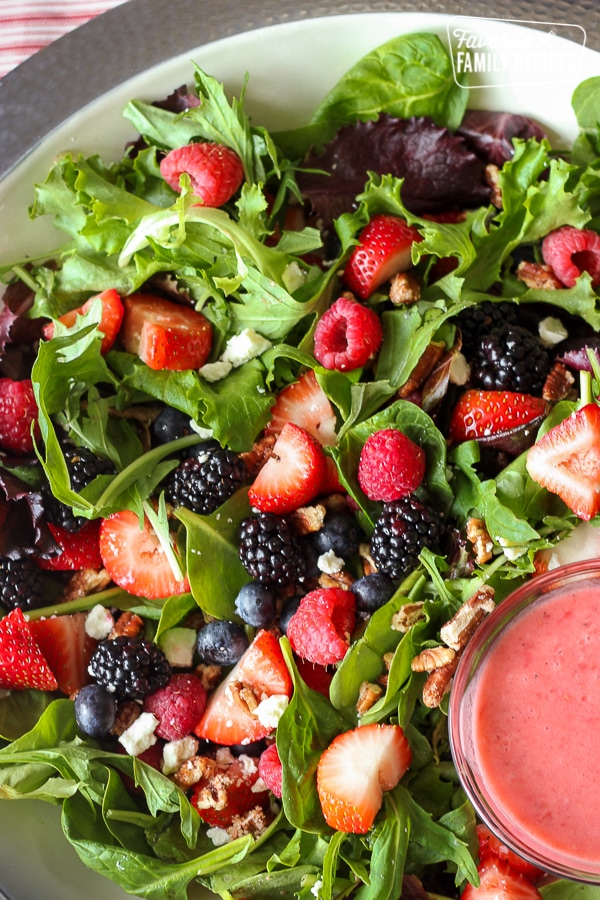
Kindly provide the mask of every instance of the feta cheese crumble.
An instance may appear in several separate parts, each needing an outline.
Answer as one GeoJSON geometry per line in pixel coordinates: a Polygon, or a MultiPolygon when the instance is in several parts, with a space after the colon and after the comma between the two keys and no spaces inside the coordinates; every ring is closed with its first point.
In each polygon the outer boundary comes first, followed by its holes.
{"type": "Polygon", "coordinates": [[[151,713],[147,712],[142,712],[138,718],[122,733],[118,739],[129,755],[134,756],[138,756],[157,742],[157,737],[154,732],[159,723],[159,719],[151,713]]]}
{"type": "Polygon", "coordinates": [[[254,714],[265,728],[272,730],[276,729],[282,715],[289,703],[289,698],[285,695],[279,695],[275,694],[261,701],[254,711],[254,714]]]}

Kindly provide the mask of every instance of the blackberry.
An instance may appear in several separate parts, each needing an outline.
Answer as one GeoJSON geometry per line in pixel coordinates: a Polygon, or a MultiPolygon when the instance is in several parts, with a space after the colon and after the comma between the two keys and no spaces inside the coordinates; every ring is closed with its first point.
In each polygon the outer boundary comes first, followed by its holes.
{"type": "Polygon", "coordinates": [[[383,504],[383,509],[376,523],[371,540],[371,555],[378,569],[392,578],[399,578],[413,571],[418,564],[418,557],[423,548],[439,551],[444,532],[441,519],[432,509],[412,496],[383,504]]]}
{"type": "Polygon", "coordinates": [[[0,603],[9,611],[17,607],[24,611],[42,607],[44,600],[44,583],[42,573],[33,560],[28,557],[23,557],[19,559],[11,559],[4,557],[0,557],[0,603]]]}
{"type": "Polygon", "coordinates": [[[171,674],[171,667],[161,649],[153,642],[121,635],[113,639],[108,639],[100,642],[91,657],[88,670],[97,684],[119,699],[142,699],[165,685],[171,674]]]}
{"type": "Polygon", "coordinates": [[[456,322],[461,331],[462,341],[462,353],[468,360],[472,358],[481,335],[490,333],[494,329],[508,323],[512,324],[516,322],[517,314],[517,307],[508,301],[495,302],[486,300],[476,305],[462,310],[456,318],[456,322]]]}
{"type": "Polygon", "coordinates": [[[242,485],[247,475],[247,468],[242,458],[232,451],[220,447],[186,459],[172,472],[166,487],[166,498],[175,506],[182,506],[204,516],[212,513],[242,485]]]}
{"type": "Polygon", "coordinates": [[[480,337],[472,360],[471,379],[474,386],[487,390],[505,390],[540,395],[550,367],[550,358],[540,339],[532,332],[522,326],[511,324],[505,324],[480,337]]]}
{"type": "MultiPolygon", "coordinates": [[[[79,493],[86,487],[99,475],[108,475],[115,474],[115,468],[111,461],[104,457],[99,456],[86,448],[76,447],[67,447],[63,452],[69,475],[72,490],[79,493]]],[[[74,515],[72,509],[55,498],[52,494],[48,486],[42,490],[44,507],[48,518],[51,523],[73,532],[78,531],[88,520],[82,517],[74,515]]]]}
{"type": "Polygon", "coordinates": [[[282,587],[290,585],[302,580],[305,574],[305,561],[300,546],[286,517],[268,513],[261,513],[243,520],[240,527],[240,536],[239,557],[246,570],[252,578],[264,584],[275,585],[282,587]]]}

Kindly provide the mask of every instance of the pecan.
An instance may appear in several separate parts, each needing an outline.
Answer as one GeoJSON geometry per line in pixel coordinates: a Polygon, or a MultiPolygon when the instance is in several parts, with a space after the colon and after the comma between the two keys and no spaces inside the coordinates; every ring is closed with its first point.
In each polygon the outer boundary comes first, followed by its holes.
{"type": "Polygon", "coordinates": [[[128,701],[124,701],[119,704],[114,723],[111,729],[111,734],[118,737],[122,735],[137,719],[141,714],[143,708],[136,702],[132,700],[128,701]]]}
{"type": "Polygon", "coordinates": [[[276,435],[267,435],[259,439],[254,445],[251,450],[240,453],[240,457],[245,463],[250,476],[255,476],[269,458],[276,440],[276,435]]]}
{"type": "Polygon", "coordinates": [[[400,608],[392,617],[390,625],[392,629],[404,633],[408,632],[410,628],[423,618],[424,614],[423,610],[424,602],[413,602],[415,603],[406,602],[400,608]]]}
{"type": "Polygon", "coordinates": [[[445,343],[439,342],[430,342],[424,351],[408,379],[398,392],[398,395],[401,399],[407,397],[423,385],[438,363],[446,351],[445,343]]]}
{"type": "Polygon", "coordinates": [[[179,770],[172,776],[172,780],[183,790],[187,790],[200,782],[203,778],[212,778],[216,772],[217,766],[216,762],[211,758],[203,756],[193,756],[182,764],[179,770]]]}
{"type": "Polygon", "coordinates": [[[119,636],[136,637],[140,635],[144,628],[144,623],[141,617],[129,611],[124,611],[117,619],[109,635],[109,640],[119,636]]]}
{"type": "Polygon", "coordinates": [[[319,577],[318,582],[319,587],[322,588],[337,587],[345,590],[349,590],[354,581],[353,575],[344,570],[337,572],[322,572],[319,577]]]}
{"type": "Polygon", "coordinates": [[[360,684],[359,695],[356,705],[356,710],[359,716],[366,712],[378,701],[383,694],[383,689],[381,685],[365,681],[360,684]]]}
{"type": "Polygon", "coordinates": [[[290,515],[290,520],[295,532],[301,536],[312,533],[318,532],[323,526],[327,510],[325,506],[319,503],[308,507],[302,507],[294,511],[290,515]]]}
{"type": "Polygon", "coordinates": [[[430,648],[426,648],[411,660],[411,670],[414,672],[426,672],[430,673],[446,666],[454,661],[456,654],[454,650],[447,646],[438,646],[430,648]]]}
{"type": "Polygon", "coordinates": [[[473,517],[466,522],[466,532],[468,540],[473,546],[475,555],[475,559],[478,564],[483,564],[489,561],[492,557],[493,542],[486,527],[484,520],[473,517]]]}
{"type": "Polygon", "coordinates": [[[457,652],[461,651],[486,615],[495,608],[494,595],[494,589],[488,585],[483,585],[466,601],[462,605],[451,619],[443,625],[440,631],[440,638],[447,646],[457,652]]]}
{"type": "Polygon", "coordinates": [[[542,392],[542,398],[550,402],[556,402],[566,399],[569,395],[575,382],[574,376],[563,363],[558,362],[554,362],[549,371],[544,384],[542,392]]]}
{"type": "Polygon", "coordinates": [[[549,265],[523,260],[518,265],[516,271],[517,278],[525,284],[529,289],[554,290],[565,287],[559,279],[558,279],[549,265]]]}
{"type": "Polygon", "coordinates": [[[103,590],[110,584],[111,579],[106,570],[102,569],[98,570],[90,568],[85,568],[74,573],[65,586],[61,596],[61,602],[65,602],[82,598],[103,590]]]}
{"type": "Polygon", "coordinates": [[[234,815],[230,826],[226,829],[231,839],[234,840],[249,834],[256,838],[260,837],[266,830],[269,824],[269,821],[264,810],[259,806],[257,806],[242,815],[234,815]]]}
{"type": "Polygon", "coordinates": [[[241,682],[236,681],[227,686],[227,690],[231,692],[231,696],[235,703],[240,705],[248,712],[252,715],[259,704],[259,700],[254,693],[251,687],[241,682]]]}
{"type": "Polygon", "coordinates": [[[389,298],[392,303],[397,306],[409,306],[419,301],[421,297],[421,283],[412,271],[396,273],[391,280],[389,294],[389,298]]]}
{"type": "Polygon", "coordinates": [[[209,693],[217,686],[222,679],[222,667],[215,664],[200,664],[195,668],[195,673],[200,680],[205,690],[209,693]]]}
{"type": "Polygon", "coordinates": [[[485,179],[491,191],[490,196],[490,201],[496,208],[501,209],[503,208],[502,194],[499,182],[499,167],[493,164],[487,164],[484,170],[485,179]]]}
{"type": "Polygon", "coordinates": [[[364,575],[372,574],[377,571],[377,567],[374,562],[371,555],[370,546],[368,543],[361,543],[359,547],[359,555],[362,561],[364,575]]]}
{"type": "Polygon", "coordinates": [[[445,694],[450,688],[451,682],[457,667],[459,658],[457,654],[454,659],[446,665],[432,671],[428,676],[423,687],[422,697],[424,705],[430,708],[435,708],[439,706],[445,694]]]}

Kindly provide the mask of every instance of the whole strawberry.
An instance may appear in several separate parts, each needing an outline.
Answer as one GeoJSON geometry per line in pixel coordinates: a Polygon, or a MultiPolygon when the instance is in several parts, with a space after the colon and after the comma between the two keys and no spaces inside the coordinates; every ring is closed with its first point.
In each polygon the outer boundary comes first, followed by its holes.
{"type": "Polygon", "coordinates": [[[369,436],[362,449],[359,460],[358,479],[362,490],[370,500],[388,502],[398,499],[414,492],[422,482],[425,473],[426,463],[425,453],[422,448],[396,428],[386,428],[378,431],[369,436]]]}
{"type": "Polygon", "coordinates": [[[172,150],[164,157],[160,164],[161,175],[174,191],[180,192],[180,176],[185,173],[189,176],[193,192],[199,199],[201,205],[215,208],[220,207],[227,203],[240,187],[244,177],[243,165],[238,155],[228,147],[215,143],[204,142],[189,144],[172,150]]]}
{"type": "Polygon", "coordinates": [[[33,452],[33,443],[31,428],[33,423],[35,437],[39,440],[40,434],[37,419],[38,410],[34,395],[31,379],[16,381],[10,378],[0,378],[0,449],[17,456],[25,456],[33,452]]]}

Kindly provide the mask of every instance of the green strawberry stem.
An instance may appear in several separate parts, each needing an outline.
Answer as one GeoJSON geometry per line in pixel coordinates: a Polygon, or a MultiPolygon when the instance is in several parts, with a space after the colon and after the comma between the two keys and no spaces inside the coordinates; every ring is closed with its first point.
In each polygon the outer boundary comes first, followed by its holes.
{"type": "Polygon", "coordinates": [[[94,593],[66,602],[58,602],[54,605],[27,611],[27,618],[31,621],[58,615],[72,614],[78,612],[85,612],[97,605],[101,605],[105,607],[114,607],[125,609],[141,605],[148,602],[132,595],[120,588],[114,587],[100,592],[94,593]]]}
{"type": "Polygon", "coordinates": [[[592,380],[591,373],[584,371],[580,371],[580,397],[579,408],[581,408],[595,401],[592,390],[592,380]]]}
{"type": "Polygon", "coordinates": [[[169,526],[164,495],[161,493],[157,512],[148,500],[143,501],[143,506],[144,512],[152,527],[161,546],[168,560],[175,579],[180,582],[184,580],[185,574],[182,568],[181,563],[174,549],[169,526]]]}

